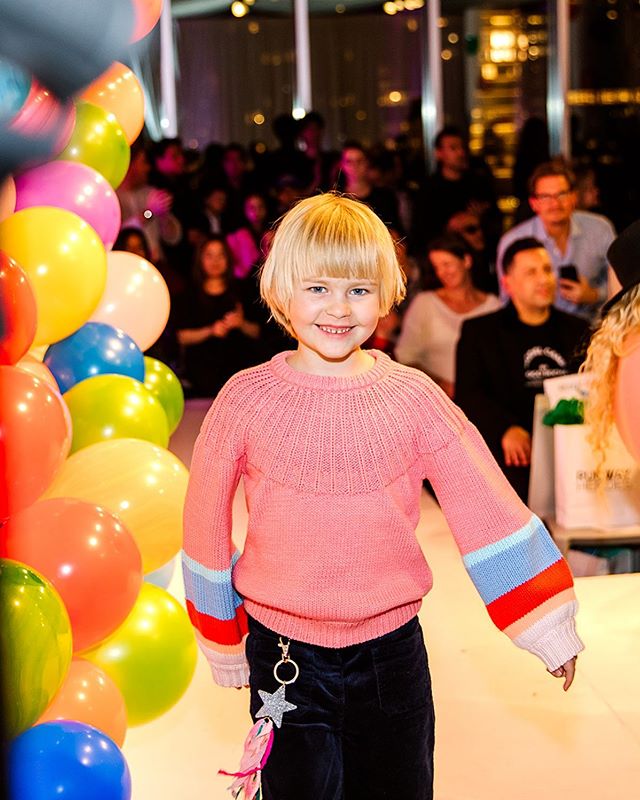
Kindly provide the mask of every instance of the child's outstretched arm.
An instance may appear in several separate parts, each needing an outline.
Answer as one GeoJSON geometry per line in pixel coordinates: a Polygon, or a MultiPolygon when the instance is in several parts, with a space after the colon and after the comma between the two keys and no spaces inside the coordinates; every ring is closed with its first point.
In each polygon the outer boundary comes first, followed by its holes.
{"type": "Polygon", "coordinates": [[[432,484],[462,556],[466,568],[481,596],[494,623],[519,646],[538,656],[552,675],[565,678],[565,691],[572,683],[575,667],[575,657],[584,647],[575,629],[576,600],[571,573],[545,526],[521,501],[504,476],[477,430],[443,394],[433,398],[439,426],[430,425],[424,432],[425,474],[432,484]]]}
{"type": "Polygon", "coordinates": [[[239,556],[231,540],[233,499],[240,478],[243,460],[240,450],[229,435],[231,427],[219,412],[224,405],[224,398],[220,396],[206,417],[195,445],[184,511],[183,571],[187,609],[200,647],[207,658],[215,681],[222,686],[242,686],[247,684],[249,671],[245,656],[244,643],[247,632],[247,622],[243,604],[232,585],[232,569],[239,556]]]}

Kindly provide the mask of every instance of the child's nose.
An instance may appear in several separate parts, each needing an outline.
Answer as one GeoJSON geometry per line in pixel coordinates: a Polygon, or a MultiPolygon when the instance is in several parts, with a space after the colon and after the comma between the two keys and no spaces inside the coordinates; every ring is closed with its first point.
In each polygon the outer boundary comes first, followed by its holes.
{"type": "Polygon", "coordinates": [[[338,317],[342,317],[349,316],[351,311],[350,306],[347,300],[343,298],[335,298],[331,303],[328,309],[328,313],[333,316],[338,317]]]}

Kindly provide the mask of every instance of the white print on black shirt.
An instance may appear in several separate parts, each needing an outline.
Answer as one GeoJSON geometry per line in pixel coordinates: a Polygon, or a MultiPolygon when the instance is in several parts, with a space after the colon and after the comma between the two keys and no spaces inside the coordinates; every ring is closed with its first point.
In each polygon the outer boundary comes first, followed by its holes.
{"type": "Polygon", "coordinates": [[[562,355],[552,348],[548,347],[535,346],[526,351],[524,355],[524,371],[525,385],[528,387],[540,387],[545,379],[560,376],[567,373],[567,367],[566,362],[562,355]]]}

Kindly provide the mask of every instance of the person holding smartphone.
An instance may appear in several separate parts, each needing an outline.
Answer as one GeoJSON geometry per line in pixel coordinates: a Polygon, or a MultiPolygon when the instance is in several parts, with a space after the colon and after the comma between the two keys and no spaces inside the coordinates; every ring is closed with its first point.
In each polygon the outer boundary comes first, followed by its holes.
{"type": "MultiPolygon", "coordinates": [[[[595,318],[607,297],[607,281],[608,267],[606,253],[615,236],[615,231],[610,221],[604,216],[576,209],[575,178],[563,161],[553,161],[540,165],[531,176],[529,203],[536,216],[517,225],[501,237],[498,247],[497,266],[499,277],[504,274],[503,264],[505,251],[513,242],[524,237],[533,237],[542,242],[550,257],[557,280],[557,288],[554,304],[561,310],[579,315],[590,320],[595,318]]],[[[508,298],[505,289],[501,285],[501,297],[508,298]]]]}

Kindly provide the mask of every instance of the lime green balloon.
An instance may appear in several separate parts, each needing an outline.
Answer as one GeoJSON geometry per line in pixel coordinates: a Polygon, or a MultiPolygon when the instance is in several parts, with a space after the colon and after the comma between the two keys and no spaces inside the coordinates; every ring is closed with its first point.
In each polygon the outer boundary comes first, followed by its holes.
{"type": "Polygon", "coordinates": [[[122,625],[108,638],[96,647],[84,652],[81,656],[104,670],[116,684],[124,696],[129,725],[137,725],[147,722],[163,714],[177,702],[189,686],[196,666],[197,648],[194,633],[185,609],[166,591],[152,584],[144,583],[134,607],[122,625]]]}
{"type": "Polygon", "coordinates": [[[165,364],[157,359],[145,356],[144,361],[145,368],[144,385],[160,402],[167,416],[170,435],[175,431],[184,413],[184,393],[180,381],[174,372],[165,364]]]}
{"type": "Polygon", "coordinates": [[[86,379],[75,385],[63,395],[72,419],[73,438],[70,452],[73,453],[91,444],[114,439],[132,438],[147,441],[164,448],[168,446],[169,432],[167,417],[161,404],[141,382],[127,376],[108,374],[86,379]]]}
{"type": "Polygon", "coordinates": [[[67,674],[72,659],[72,635],[69,617],[62,600],[50,582],[28,566],[12,560],[0,559],[0,651],[2,655],[2,668],[0,672],[4,716],[2,723],[9,736],[18,735],[35,723],[53,699],[67,674]]]}
{"type": "Polygon", "coordinates": [[[113,114],[98,106],[85,102],[78,102],[76,106],[76,123],[69,142],[57,158],[61,160],[74,161],[91,167],[103,175],[113,188],[117,188],[127,174],[130,158],[130,150],[124,131],[113,114]]]}

